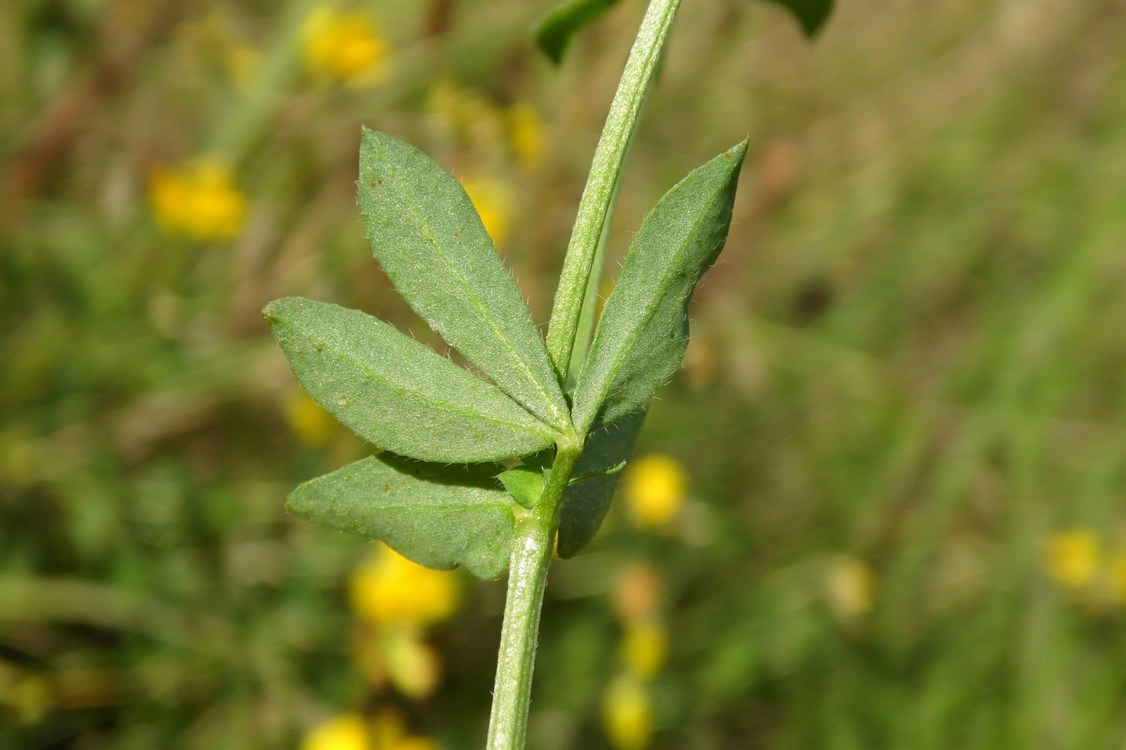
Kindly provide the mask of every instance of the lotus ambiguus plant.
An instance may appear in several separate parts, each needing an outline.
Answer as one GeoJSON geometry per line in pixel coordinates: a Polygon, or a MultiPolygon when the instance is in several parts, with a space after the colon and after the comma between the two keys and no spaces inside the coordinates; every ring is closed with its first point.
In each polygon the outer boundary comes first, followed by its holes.
{"type": "Polygon", "coordinates": [[[484,580],[509,575],[487,746],[496,750],[524,747],[533,662],[547,571],[555,550],[566,559],[589,544],[603,519],[653,394],[674,375],[688,343],[688,307],[695,285],[725,244],[746,143],[738,143],[688,174],[662,197],[638,228],[614,288],[593,325],[602,254],[602,239],[642,105],[653,79],[680,0],[652,0],[645,15],[603,128],[566,254],[545,339],[540,332],[463,186],[417,147],[385,133],[363,129],[359,163],[358,197],[366,234],[376,260],[412,309],[484,377],[472,373],[375,317],[326,302],[291,297],[271,302],[263,312],[301,385],[318,404],[380,452],[298,486],[286,504],[292,513],[323,525],[381,540],[411,561],[438,570],[460,566],[484,580]]]}

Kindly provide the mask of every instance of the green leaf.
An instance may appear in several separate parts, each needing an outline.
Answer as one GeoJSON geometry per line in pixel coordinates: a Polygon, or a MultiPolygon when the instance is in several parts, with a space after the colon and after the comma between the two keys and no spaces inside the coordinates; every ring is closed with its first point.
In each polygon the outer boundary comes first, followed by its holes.
{"type": "Polygon", "coordinates": [[[644,406],[656,390],[671,378],[679,364],[688,341],[688,305],[697,280],[716,259],[727,237],[740,168],[746,151],[745,141],[694,171],[673,187],[647,216],[633,242],[618,280],[605,306],[587,360],[579,376],[574,396],[573,420],[579,431],[587,431],[595,422],[608,424],[644,406]]]}
{"type": "Polygon", "coordinates": [[[560,63],[572,38],[579,30],[593,22],[616,4],[618,0],[570,0],[550,9],[534,26],[534,38],[543,53],[556,65],[560,63]]]}
{"type": "Polygon", "coordinates": [[[298,486],[286,502],[287,511],[318,524],[380,540],[414,561],[431,568],[448,569],[461,565],[481,579],[496,579],[507,568],[512,544],[515,502],[495,482],[496,466],[453,467],[414,462],[386,454],[362,460],[298,486]]]}
{"type": "Polygon", "coordinates": [[[460,184],[425,154],[401,140],[364,128],[360,156],[359,201],[367,235],[375,257],[403,297],[429,325],[515,401],[560,433],[569,427],[568,408],[541,337],[515,283],[499,257],[470,200],[460,184]]]}
{"type": "MultiPolygon", "coordinates": [[[[570,0],[553,7],[536,23],[533,31],[535,40],[542,52],[556,65],[560,64],[568,46],[574,36],[586,26],[594,22],[619,1],[617,0],[570,0]]],[[[833,10],[833,0],[764,0],[788,9],[799,23],[807,37],[812,38],[818,33],[833,10]]]]}
{"type": "Polygon", "coordinates": [[[555,442],[551,430],[492,385],[373,316],[331,304],[296,298],[284,298],[270,303],[263,312],[299,381],[314,399],[362,438],[395,453],[427,461],[462,463],[492,461],[534,453],[555,442]]]}
{"type": "Polygon", "coordinates": [[[532,467],[518,466],[503,472],[496,477],[510,494],[525,507],[530,509],[536,506],[541,498],[544,486],[544,477],[542,469],[532,467]]]}
{"type": "Polygon", "coordinates": [[[608,510],[620,477],[615,469],[629,459],[645,416],[645,410],[640,410],[623,418],[617,422],[592,433],[576,466],[575,473],[580,477],[590,477],[572,485],[565,491],[560,510],[560,524],[556,550],[561,558],[571,558],[588,545],[600,527],[608,510]]]}
{"type": "Polygon", "coordinates": [[[830,15],[833,9],[833,0],[765,0],[787,8],[798,21],[807,37],[811,38],[816,35],[830,15]]]}

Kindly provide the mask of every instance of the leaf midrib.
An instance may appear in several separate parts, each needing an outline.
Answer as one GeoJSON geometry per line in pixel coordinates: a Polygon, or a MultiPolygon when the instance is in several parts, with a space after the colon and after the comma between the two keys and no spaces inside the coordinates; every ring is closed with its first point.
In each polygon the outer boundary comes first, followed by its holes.
{"type": "MultiPolygon", "coordinates": [[[[488,314],[488,310],[474,293],[471,286],[442,244],[438,240],[425,213],[410,190],[401,190],[414,214],[417,224],[432,247],[436,250],[465,296],[517,365],[518,370],[524,374],[543,398],[551,411],[557,417],[563,415],[550,395],[519,354],[494,317],[488,314]]],[[[528,412],[538,421],[551,428],[553,432],[559,429],[558,425],[551,424],[514,399],[515,403],[528,412]]],[[[402,186],[401,172],[389,160],[383,160],[388,172],[392,173],[396,181],[402,186]]],[[[500,384],[496,384],[501,391],[505,390],[500,384]]]]}
{"type": "MultiPolygon", "coordinates": [[[[375,370],[368,364],[344,350],[328,347],[326,342],[321,339],[300,331],[295,331],[314,346],[318,344],[325,345],[326,351],[333,351],[337,359],[353,364],[361,371],[372,379],[385,384],[393,391],[407,398],[414,396],[421,400],[435,405],[439,408],[457,415],[472,417],[479,421],[485,421],[537,434],[555,441],[556,435],[550,431],[541,432],[534,429],[534,425],[522,424],[479,412],[472,411],[441,399],[433,398],[421,389],[412,389],[375,370]]],[[[482,380],[483,385],[489,385],[482,380]]],[[[513,403],[522,409],[521,405],[513,403]]]]}
{"type": "Polygon", "coordinates": [[[439,510],[499,510],[513,517],[514,510],[513,505],[500,500],[469,504],[464,502],[443,503],[427,502],[416,497],[408,499],[384,502],[370,509],[373,513],[385,510],[395,510],[416,511],[421,508],[439,510]]]}
{"type": "MultiPolygon", "coordinates": [[[[683,255],[687,242],[681,242],[679,251],[674,253],[672,262],[667,264],[661,276],[659,285],[660,293],[652,296],[653,303],[648,305],[645,314],[640,323],[627,337],[617,356],[613,358],[603,385],[597,394],[598,405],[595,409],[592,418],[592,425],[605,404],[605,399],[623,364],[638,338],[653,318],[668,287],[668,281],[676,264],[683,255]]],[[[704,221],[705,211],[700,211],[685,238],[693,236],[704,221]]],[[[592,351],[601,337],[597,330],[592,347],[592,351]]],[[[708,204],[709,209],[715,199],[714,195],[708,204]]],[[[685,309],[690,299],[685,298],[685,309]]]]}

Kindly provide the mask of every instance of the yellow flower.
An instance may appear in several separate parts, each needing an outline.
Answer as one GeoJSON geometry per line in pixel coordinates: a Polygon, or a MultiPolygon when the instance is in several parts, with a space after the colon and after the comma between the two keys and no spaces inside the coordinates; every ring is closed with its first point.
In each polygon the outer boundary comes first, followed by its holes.
{"type": "Polygon", "coordinates": [[[604,727],[613,747],[619,750],[641,750],[648,745],[652,732],[652,706],[649,692],[641,680],[634,676],[626,674],[620,675],[611,682],[603,697],[603,715],[604,727]]]}
{"type": "Polygon", "coordinates": [[[356,570],[352,577],[350,590],[352,606],[357,616],[376,625],[405,624],[421,625],[442,620],[450,616],[456,608],[459,594],[456,576],[451,572],[428,569],[411,561],[383,544],[371,559],[356,570]]]}
{"type": "Polygon", "coordinates": [[[385,709],[376,714],[370,725],[358,714],[343,714],[332,718],[315,727],[306,737],[301,746],[301,750],[438,750],[438,744],[432,739],[408,735],[402,717],[392,709],[385,709]]]}
{"type": "Polygon", "coordinates": [[[528,171],[532,171],[541,164],[545,150],[545,137],[543,121],[537,109],[527,102],[514,104],[508,111],[509,131],[513,150],[520,164],[528,171]]]}
{"type": "Polygon", "coordinates": [[[644,529],[668,527],[676,518],[683,504],[687,480],[686,473],[681,463],[672,457],[664,455],[652,455],[634,461],[627,469],[624,479],[624,498],[630,519],[637,528],[644,529]]]}
{"type": "Polygon", "coordinates": [[[465,96],[462,89],[452,81],[447,79],[441,79],[434,83],[428,91],[426,102],[426,110],[428,114],[447,125],[456,127],[462,124],[465,96]]]}
{"type": "Polygon", "coordinates": [[[621,647],[623,660],[628,669],[634,674],[641,677],[650,678],[656,675],[664,665],[667,657],[669,643],[667,630],[658,620],[652,619],[628,624],[621,647]]]}
{"type": "Polygon", "coordinates": [[[876,587],[875,575],[869,566],[862,561],[852,557],[846,557],[837,562],[829,571],[826,587],[830,606],[837,617],[846,621],[854,620],[868,613],[873,606],[876,587]]]}
{"type": "Polygon", "coordinates": [[[513,200],[512,192],[508,185],[497,179],[463,180],[463,185],[481,219],[483,225],[497,247],[503,246],[508,232],[513,200]]]}
{"type": "Polygon", "coordinates": [[[377,713],[373,722],[373,733],[374,741],[372,745],[372,750],[437,750],[439,746],[437,742],[429,738],[408,735],[406,730],[405,723],[401,715],[393,709],[388,708],[377,713]]]}
{"type": "Polygon", "coordinates": [[[419,699],[429,696],[437,686],[440,676],[440,662],[437,651],[421,640],[415,628],[392,628],[389,632],[382,634],[381,653],[387,677],[398,690],[410,698],[419,699]]]}
{"type": "Polygon", "coordinates": [[[1046,546],[1046,570],[1049,576],[1063,587],[1074,589],[1083,588],[1091,584],[1097,576],[1102,557],[1101,544],[1094,532],[1089,527],[1077,527],[1051,535],[1046,546]]]}
{"type": "Polygon", "coordinates": [[[355,714],[343,714],[327,720],[314,728],[305,738],[301,746],[301,750],[369,750],[372,746],[368,728],[363,718],[355,714]]]}
{"type": "Polygon", "coordinates": [[[335,422],[331,415],[302,390],[294,389],[287,400],[285,415],[290,429],[301,442],[310,446],[319,446],[325,444],[331,436],[335,427],[335,422]]]}
{"type": "Polygon", "coordinates": [[[476,158],[487,162],[507,148],[509,139],[506,130],[507,124],[504,111],[478,92],[448,80],[442,80],[433,85],[427,97],[426,108],[429,116],[452,135],[467,142],[469,152],[476,158]]]}
{"type": "Polygon", "coordinates": [[[169,234],[184,234],[198,240],[211,240],[233,238],[241,231],[246,211],[246,198],[235,184],[233,174],[227,165],[216,159],[201,159],[174,169],[161,168],[155,171],[149,181],[149,197],[153,212],[160,226],[169,234]]]}
{"type": "Polygon", "coordinates": [[[328,5],[321,5],[309,13],[303,29],[305,64],[313,74],[327,81],[337,81],[359,86],[377,84],[386,79],[389,65],[390,45],[381,34],[371,14],[360,9],[347,11],[328,5]]]}

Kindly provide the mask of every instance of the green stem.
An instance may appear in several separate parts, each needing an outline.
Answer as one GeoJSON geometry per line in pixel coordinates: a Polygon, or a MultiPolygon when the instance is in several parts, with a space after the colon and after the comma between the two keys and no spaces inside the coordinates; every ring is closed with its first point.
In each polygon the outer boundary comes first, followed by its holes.
{"type": "MultiPolygon", "coordinates": [[[[581,310],[577,325],[576,334],[565,385],[567,390],[573,387],[584,362],[592,338],[602,279],[605,252],[608,242],[609,228],[615,209],[620,183],[620,179],[611,198],[606,221],[598,243],[587,282],[581,310]]],[[[627,158],[629,149],[627,146],[627,158]]]]}
{"type": "Polygon", "coordinates": [[[611,209],[614,194],[645,97],[658,65],[671,24],[681,0],[652,0],[632,48],[600,138],[579,207],[554,302],[547,338],[547,347],[554,367],[562,383],[566,380],[569,371],[581,314],[598,246],[611,209]]]}
{"type": "MultiPolygon", "coordinates": [[[[597,289],[589,289],[592,271],[612,208],[622,168],[637,126],[640,112],[659,62],[670,27],[681,0],[652,0],[629,56],[598,145],[576,219],[555,298],[547,339],[548,352],[561,382],[566,382],[586,301],[585,327],[589,328],[597,289]]],[[[538,505],[517,519],[515,531],[487,745],[488,750],[519,750],[524,748],[540,616],[548,570],[552,558],[560,504],[582,449],[582,437],[573,435],[561,442],[538,505]]]]}
{"type": "Polygon", "coordinates": [[[487,745],[488,750],[519,750],[524,747],[540,615],[548,570],[554,551],[554,539],[558,523],[558,509],[583,445],[578,440],[560,445],[541,499],[537,506],[517,521],[510,564],[507,597],[504,615],[487,745]]]}

